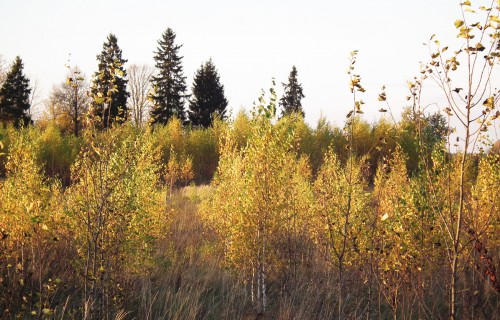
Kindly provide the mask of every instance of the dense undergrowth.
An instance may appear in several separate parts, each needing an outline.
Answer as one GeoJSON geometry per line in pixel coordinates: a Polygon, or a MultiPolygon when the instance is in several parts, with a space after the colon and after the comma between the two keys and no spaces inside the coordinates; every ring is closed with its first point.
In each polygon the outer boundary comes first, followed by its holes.
{"type": "MultiPolygon", "coordinates": [[[[351,153],[345,132],[322,121],[313,130],[297,115],[276,120],[265,115],[263,107],[252,116],[240,114],[233,123],[219,122],[209,129],[186,129],[175,119],[165,126],[143,131],[126,125],[103,132],[87,129],[81,137],[60,134],[56,126],[1,129],[3,178],[0,185],[1,275],[0,308],[3,318],[26,318],[225,319],[263,317],[282,319],[332,318],[443,318],[447,312],[447,300],[447,220],[456,205],[456,157],[444,151],[442,128],[434,128],[430,139],[418,141],[412,121],[393,123],[383,119],[371,126],[358,118],[354,124],[359,143],[351,153]],[[423,151],[416,147],[423,142],[428,148],[423,151]],[[423,160],[409,161],[416,154],[423,160]]],[[[500,161],[497,155],[479,154],[468,163],[466,229],[469,236],[463,239],[460,279],[460,317],[465,318],[499,318],[496,269],[500,247],[498,232],[500,199],[496,191],[500,183],[500,161]]],[[[420,124],[429,125],[425,117],[420,124]]]]}

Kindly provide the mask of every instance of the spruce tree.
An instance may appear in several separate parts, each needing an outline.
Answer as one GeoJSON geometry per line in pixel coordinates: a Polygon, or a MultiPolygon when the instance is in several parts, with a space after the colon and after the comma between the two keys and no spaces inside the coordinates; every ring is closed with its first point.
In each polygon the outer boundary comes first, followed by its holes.
{"type": "Polygon", "coordinates": [[[217,116],[224,119],[228,102],[224,94],[224,87],[220,82],[218,73],[211,59],[204,64],[203,63],[197,72],[193,81],[192,94],[189,104],[189,120],[193,126],[200,126],[206,128],[212,124],[215,116],[217,116]]]}
{"type": "Polygon", "coordinates": [[[285,115],[293,113],[300,113],[304,117],[304,112],[302,108],[301,101],[304,97],[302,86],[298,81],[297,76],[297,70],[295,66],[293,66],[289,76],[288,82],[287,84],[283,83],[284,91],[283,97],[280,100],[280,105],[283,109],[282,111],[282,115],[285,115]]]}
{"type": "Polygon", "coordinates": [[[0,122],[12,122],[16,128],[17,127],[22,124],[26,124],[31,123],[31,117],[29,114],[30,104],[29,99],[31,91],[29,84],[29,80],[23,73],[23,63],[20,57],[17,56],[11,67],[10,71],[7,72],[4,83],[0,89],[0,122]]]}
{"type": "Polygon", "coordinates": [[[184,122],[186,118],[184,107],[184,102],[186,98],[186,79],[183,74],[183,68],[181,62],[183,57],[179,55],[179,49],[183,46],[175,44],[176,34],[169,27],[162,35],[161,39],[158,42],[158,47],[154,57],[157,74],[152,80],[154,91],[152,95],[153,105],[150,114],[152,124],[160,123],[165,124],[174,114],[184,122]]]}
{"type": "Polygon", "coordinates": [[[127,83],[124,64],[128,61],[122,58],[122,52],[117,43],[117,39],[115,35],[109,34],[105,43],[104,41],[102,53],[97,56],[98,64],[98,71],[94,73],[93,80],[90,92],[92,97],[90,112],[97,127],[104,128],[108,128],[114,123],[122,123],[126,121],[127,117],[127,99],[129,95],[126,89],[127,83]]]}

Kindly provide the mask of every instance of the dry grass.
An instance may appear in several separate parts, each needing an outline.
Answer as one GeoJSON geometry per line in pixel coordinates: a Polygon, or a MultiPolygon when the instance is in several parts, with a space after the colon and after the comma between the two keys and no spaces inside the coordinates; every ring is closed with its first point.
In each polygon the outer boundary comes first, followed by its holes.
{"type": "MultiPolygon", "coordinates": [[[[206,233],[200,220],[197,215],[197,204],[209,194],[210,190],[208,186],[195,187],[189,186],[175,192],[170,199],[172,206],[172,217],[171,232],[166,239],[159,243],[162,265],[155,273],[138,281],[136,291],[141,293],[137,298],[139,309],[133,315],[139,319],[234,319],[241,318],[249,303],[236,276],[221,266],[221,258],[207,238],[206,233]]],[[[136,303],[129,309],[137,309],[136,303]]]]}
{"type": "MultiPolygon", "coordinates": [[[[174,192],[169,201],[173,210],[167,210],[171,223],[169,235],[157,243],[156,267],[151,272],[134,276],[128,280],[130,287],[125,288],[126,296],[121,302],[117,303],[109,319],[134,319],[141,320],[172,319],[276,319],[281,320],[316,319],[337,319],[338,315],[335,269],[316,256],[314,265],[301,267],[297,280],[285,287],[282,279],[275,279],[269,286],[269,307],[266,313],[257,313],[248,289],[236,272],[224,266],[222,254],[216,246],[217,240],[213,234],[205,228],[197,212],[198,204],[209,195],[212,189],[208,186],[189,186],[174,192]]],[[[346,285],[343,312],[345,319],[386,319],[390,318],[405,319],[438,319],[446,315],[445,287],[439,270],[424,295],[419,298],[416,288],[402,288],[399,294],[400,306],[394,311],[381,291],[381,284],[374,279],[367,283],[359,271],[355,271],[346,276],[346,285]],[[417,311],[422,306],[422,313],[417,311]]],[[[88,305],[82,307],[81,296],[75,280],[68,279],[65,287],[61,286],[54,302],[53,315],[43,318],[64,319],[91,319],[88,305]]],[[[475,319],[499,319],[498,302],[485,286],[484,290],[470,299],[471,307],[485,312],[474,312],[475,319]]],[[[28,311],[21,318],[32,319],[28,311]]],[[[67,269],[71,266],[59,261],[67,269]]]]}

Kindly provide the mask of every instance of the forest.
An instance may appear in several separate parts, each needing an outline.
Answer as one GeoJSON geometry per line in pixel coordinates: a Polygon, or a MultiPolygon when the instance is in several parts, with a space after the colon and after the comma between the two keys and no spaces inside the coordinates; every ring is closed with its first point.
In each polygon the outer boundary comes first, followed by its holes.
{"type": "Polygon", "coordinates": [[[500,51],[500,1],[494,0],[489,7],[474,8],[468,0],[460,4],[463,16],[453,23],[461,46],[451,49],[432,35],[428,40],[429,58],[409,84],[403,113],[396,116],[383,86],[376,102],[365,102],[377,106],[382,117],[372,122],[363,117],[365,106],[362,70],[357,70],[358,51],[351,52],[346,79],[353,106],[340,127],[323,117],[313,126],[304,121],[303,92],[295,65],[292,69],[281,98],[277,96],[275,83],[262,92],[252,109],[230,117],[222,83],[212,59],[200,65],[189,96],[179,46],[170,27],[163,34],[154,53],[155,69],[133,64],[127,68],[115,35],[109,34],[98,57],[98,68],[89,83],[79,69],[68,65],[68,79],[53,88],[42,116],[34,120],[30,112],[34,88],[23,72],[23,62],[18,56],[9,69],[0,64],[0,319],[495,319],[500,319],[500,143],[495,136],[500,116],[498,78],[500,51]],[[428,81],[438,85],[444,103],[438,112],[429,112],[422,100],[428,81]]]}

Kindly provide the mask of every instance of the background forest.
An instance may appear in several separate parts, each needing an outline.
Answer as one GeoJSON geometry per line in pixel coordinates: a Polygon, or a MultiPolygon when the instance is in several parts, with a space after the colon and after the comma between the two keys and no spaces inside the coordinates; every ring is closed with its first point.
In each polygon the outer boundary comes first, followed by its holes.
{"type": "Polygon", "coordinates": [[[461,46],[452,50],[432,36],[429,41],[429,63],[422,64],[420,74],[408,83],[408,104],[397,121],[383,86],[378,97],[381,119],[371,123],[364,119],[363,82],[355,67],[358,51],[352,52],[347,77],[353,105],[340,128],[321,118],[314,127],[305,122],[301,101],[305,94],[294,65],[279,99],[276,94],[274,80],[270,89],[263,92],[251,111],[229,116],[228,103],[216,67],[211,59],[199,66],[189,96],[175,33],[169,28],[162,35],[155,53],[155,68],[133,65],[127,68],[115,35],[109,34],[98,57],[98,67],[89,84],[82,72],[68,64],[68,80],[53,88],[42,117],[33,120],[30,111],[34,88],[24,74],[21,57],[0,71],[0,317],[7,319],[438,319],[500,319],[500,147],[492,141],[497,125],[499,92],[497,88],[500,39],[499,1],[474,9],[468,0],[460,4],[464,15],[454,23],[461,46]],[[429,113],[421,101],[428,81],[437,84],[446,103],[440,112],[429,113]]]}

